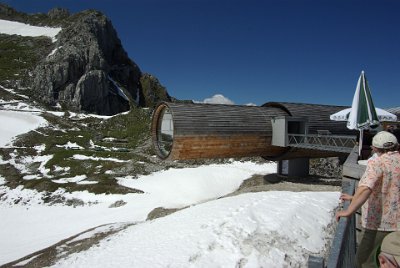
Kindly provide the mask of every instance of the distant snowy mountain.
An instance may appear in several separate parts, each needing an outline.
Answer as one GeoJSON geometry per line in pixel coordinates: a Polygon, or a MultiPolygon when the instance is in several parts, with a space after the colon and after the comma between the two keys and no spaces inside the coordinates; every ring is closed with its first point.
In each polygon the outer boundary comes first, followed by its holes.
{"type": "Polygon", "coordinates": [[[226,97],[220,94],[217,94],[209,98],[204,99],[203,103],[216,104],[225,104],[232,105],[235,103],[226,97]]]}
{"type": "Polygon", "coordinates": [[[400,120],[400,107],[394,107],[386,109],[387,111],[396,115],[399,120],[400,120]]]}

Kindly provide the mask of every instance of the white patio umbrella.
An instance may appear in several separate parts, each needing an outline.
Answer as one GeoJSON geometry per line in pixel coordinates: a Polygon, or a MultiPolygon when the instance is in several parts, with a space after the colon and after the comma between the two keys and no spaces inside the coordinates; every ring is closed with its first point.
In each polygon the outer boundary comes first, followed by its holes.
{"type": "Polygon", "coordinates": [[[362,71],[358,81],[351,108],[348,109],[350,110],[348,113],[347,109],[340,111],[330,116],[331,120],[343,121],[347,121],[347,128],[352,129],[356,129],[360,131],[359,150],[359,156],[361,153],[363,137],[363,130],[365,129],[377,127],[380,123],[380,120],[378,114],[378,110],[383,120],[383,117],[390,119],[390,117],[393,121],[398,120],[396,116],[385,111],[374,106],[370,90],[364,71],[362,71]],[[345,120],[341,120],[345,118],[345,120]]]}
{"type": "MultiPolygon", "coordinates": [[[[375,109],[379,120],[380,122],[383,121],[397,121],[397,116],[383,109],[379,108],[376,107],[375,109]]],[[[330,114],[330,119],[334,121],[348,121],[351,110],[351,108],[348,108],[341,110],[338,112],[331,115],[330,114]]]]}

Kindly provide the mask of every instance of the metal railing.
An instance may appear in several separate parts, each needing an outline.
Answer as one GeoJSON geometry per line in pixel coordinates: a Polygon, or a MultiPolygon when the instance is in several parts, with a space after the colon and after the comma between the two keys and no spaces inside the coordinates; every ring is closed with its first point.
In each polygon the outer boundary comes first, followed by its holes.
{"type": "MultiPolygon", "coordinates": [[[[323,257],[309,256],[308,267],[311,268],[321,268],[325,267],[330,268],[343,268],[354,267],[355,260],[356,246],[356,219],[354,215],[350,217],[344,217],[340,218],[337,227],[332,243],[330,253],[327,260],[326,267],[323,257]]],[[[353,195],[355,190],[355,181],[344,181],[342,186],[343,192],[348,194],[353,195]]],[[[344,204],[344,209],[347,209],[350,203],[348,200],[344,204]]]]}
{"type": "MultiPolygon", "coordinates": [[[[354,214],[350,217],[344,217],[340,218],[332,245],[330,254],[327,263],[327,268],[346,267],[353,267],[355,262],[356,244],[356,218],[354,214]]],[[[353,195],[355,190],[355,181],[351,181],[349,182],[343,182],[343,192],[348,194],[353,195]]],[[[347,209],[350,203],[348,200],[344,204],[344,209],[347,209]]]]}
{"type": "Polygon", "coordinates": [[[288,133],[288,140],[289,146],[305,148],[319,150],[325,150],[330,151],[350,153],[354,147],[356,143],[356,136],[340,135],[328,135],[306,134],[308,135],[302,134],[292,134],[288,133]]]}

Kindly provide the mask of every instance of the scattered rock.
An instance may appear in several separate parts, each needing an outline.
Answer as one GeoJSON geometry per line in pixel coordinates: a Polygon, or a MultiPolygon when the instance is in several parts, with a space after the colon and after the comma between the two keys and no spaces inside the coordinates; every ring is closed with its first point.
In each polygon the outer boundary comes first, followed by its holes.
{"type": "Polygon", "coordinates": [[[310,162],[310,175],[313,175],[327,177],[341,177],[342,171],[341,159],[337,157],[331,157],[329,158],[325,158],[311,159],[310,162]]]}
{"type": "Polygon", "coordinates": [[[178,209],[169,209],[161,207],[159,207],[154,209],[148,214],[146,221],[147,220],[151,220],[162,217],[166,216],[175,212],[184,208],[178,209]]]}
{"type": "Polygon", "coordinates": [[[115,208],[123,206],[127,204],[126,202],[122,200],[119,200],[109,206],[109,208],[115,208]]]}

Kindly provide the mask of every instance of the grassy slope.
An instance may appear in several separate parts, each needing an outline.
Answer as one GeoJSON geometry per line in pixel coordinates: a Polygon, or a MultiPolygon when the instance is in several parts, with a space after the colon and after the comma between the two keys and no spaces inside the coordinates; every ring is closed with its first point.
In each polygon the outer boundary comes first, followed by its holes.
{"type": "Polygon", "coordinates": [[[25,164],[29,170],[28,175],[35,175],[36,179],[28,180],[22,178],[28,174],[21,174],[11,165],[0,165],[0,173],[8,182],[7,186],[14,187],[20,185],[42,191],[54,191],[61,187],[70,191],[85,190],[96,193],[123,193],[132,192],[132,190],[118,185],[115,178],[129,175],[133,176],[146,173],[143,163],[147,161],[146,156],[151,154],[152,149],[148,146],[142,151],[144,155],[136,152],[136,148],[141,146],[149,140],[149,134],[150,116],[146,110],[140,109],[134,109],[130,113],[118,115],[108,119],[89,118],[83,119],[77,119],[69,118],[68,113],[62,118],[49,113],[42,114],[49,123],[49,126],[32,131],[19,137],[14,143],[15,148],[4,148],[0,150],[3,160],[10,160],[14,154],[17,162],[22,162],[25,157],[53,155],[44,167],[50,170],[45,176],[38,170],[40,163],[31,161],[25,164]],[[97,181],[97,184],[81,185],[75,183],[59,184],[52,181],[59,179],[73,177],[79,175],[86,175],[88,181],[97,181]],[[95,161],[91,160],[76,160],[71,157],[76,154],[102,158],[115,158],[128,161],[120,163],[106,160],[95,161]],[[60,147],[68,142],[76,143],[85,149],[78,149],[60,147]],[[33,147],[45,145],[45,150],[39,153],[33,147]],[[115,141],[102,140],[107,137],[113,137],[115,141]],[[95,144],[96,148],[92,148],[90,140],[95,144]],[[66,168],[69,170],[62,170],[56,167],[66,168]]]}
{"type": "Polygon", "coordinates": [[[48,55],[52,50],[54,46],[50,39],[45,37],[25,37],[14,35],[6,35],[0,34],[0,82],[4,82],[6,80],[26,80],[29,72],[41,59],[44,55],[48,55]]]}

